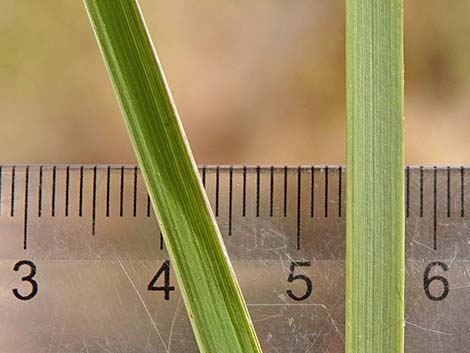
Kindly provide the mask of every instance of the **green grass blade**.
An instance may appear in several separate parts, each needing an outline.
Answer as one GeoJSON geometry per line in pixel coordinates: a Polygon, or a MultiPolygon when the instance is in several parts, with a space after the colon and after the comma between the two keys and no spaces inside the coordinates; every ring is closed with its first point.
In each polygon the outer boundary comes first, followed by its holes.
{"type": "Polygon", "coordinates": [[[221,237],[198,175],[197,168],[193,158],[162,70],[153,47],[136,0],[85,0],[85,4],[123,112],[127,125],[164,237],[199,347],[201,352],[222,353],[228,352],[241,353],[261,352],[247,309],[224,248],[221,237]]]}
{"type": "Polygon", "coordinates": [[[403,9],[402,0],[346,0],[347,116],[348,121],[347,186],[347,255],[346,288],[346,353],[401,353],[404,349],[404,171],[403,126],[403,9]]]}

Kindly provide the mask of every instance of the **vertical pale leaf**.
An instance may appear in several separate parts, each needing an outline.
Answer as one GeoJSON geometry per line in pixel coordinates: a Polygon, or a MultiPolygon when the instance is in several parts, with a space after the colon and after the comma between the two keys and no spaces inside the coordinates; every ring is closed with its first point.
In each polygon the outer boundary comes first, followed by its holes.
{"type": "Polygon", "coordinates": [[[402,353],[404,344],[404,170],[403,125],[403,0],[346,0],[347,104],[347,147],[347,253],[346,294],[346,353],[402,353]]]}

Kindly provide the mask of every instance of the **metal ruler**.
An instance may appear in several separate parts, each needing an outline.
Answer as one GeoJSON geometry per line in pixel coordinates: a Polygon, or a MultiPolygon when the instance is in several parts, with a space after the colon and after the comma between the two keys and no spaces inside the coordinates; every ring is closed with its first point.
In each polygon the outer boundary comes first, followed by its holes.
{"type": "MultiPolygon", "coordinates": [[[[95,352],[198,352],[166,250],[157,225],[139,169],[133,166],[1,166],[0,174],[0,353],[95,352]]],[[[324,353],[343,352],[344,328],[345,204],[345,168],[336,166],[310,167],[205,166],[200,169],[202,178],[265,352],[307,352],[324,353]]],[[[467,181],[468,169],[462,168],[406,167],[406,353],[461,353],[470,351],[470,233],[470,185],[467,181]]]]}

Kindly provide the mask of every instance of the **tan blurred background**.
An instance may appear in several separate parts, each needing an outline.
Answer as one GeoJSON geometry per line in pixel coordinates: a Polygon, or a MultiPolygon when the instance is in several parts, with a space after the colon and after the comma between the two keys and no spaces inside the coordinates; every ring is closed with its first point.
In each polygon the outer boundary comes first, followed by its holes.
{"type": "MultiPolygon", "coordinates": [[[[344,31],[344,6],[342,0],[262,0],[258,1],[238,0],[141,0],[143,9],[198,163],[302,164],[345,163],[344,31]]],[[[1,0],[0,23],[0,163],[131,163],[135,160],[124,125],[93,36],[81,0],[1,0]]],[[[470,164],[470,0],[412,0],[406,3],[406,161],[411,164],[470,164]]]]}

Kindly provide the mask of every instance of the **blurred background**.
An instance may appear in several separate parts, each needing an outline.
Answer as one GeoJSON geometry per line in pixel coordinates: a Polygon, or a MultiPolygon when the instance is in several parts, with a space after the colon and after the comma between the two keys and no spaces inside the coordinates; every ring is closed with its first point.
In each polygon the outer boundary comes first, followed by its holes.
{"type": "MultiPolygon", "coordinates": [[[[344,0],[262,0],[258,1],[196,0],[141,0],[144,14],[172,90],[197,162],[201,164],[339,164],[345,162],[344,15],[344,0]]],[[[134,163],[135,159],[123,121],[81,1],[77,0],[49,0],[45,1],[3,0],[0,15],[0,117],[0,163],[134,163]]],[[[405,2],[406,70],[406,161],[410,164],[470,164],[470,1],[414,0],[405,2]]]]}

